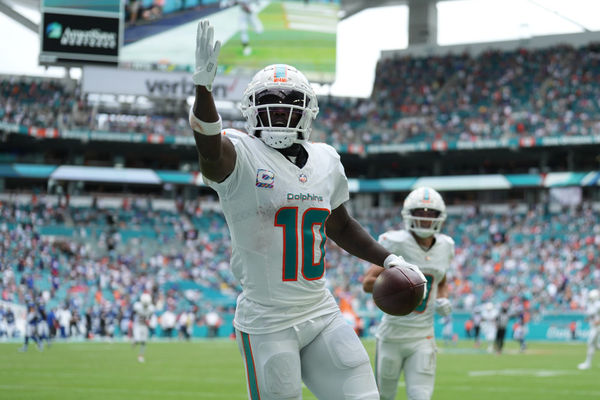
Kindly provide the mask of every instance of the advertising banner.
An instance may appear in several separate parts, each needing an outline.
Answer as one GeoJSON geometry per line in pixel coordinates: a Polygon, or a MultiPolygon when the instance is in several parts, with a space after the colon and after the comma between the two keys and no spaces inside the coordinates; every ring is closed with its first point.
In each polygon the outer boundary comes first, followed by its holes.
{"type": "MultiPolygon", "coordinates": [[[[120,94],[129,95],[141,95],[149,97],[160,98],[184,99],[195,95],[195,87],[191,78],[191,74],[186,72],[173,72],[145,71],[89,66],[85,66],[82,75],[82,90],[86,93],[120,94]]],[[[249,81],[249,77],[221,76],[217,75],[214,82],[212,92],[215,100],[239,101],[249,81]]]]}
{"type": "Polygon", "coordinates": [[[84,7],[68,2],[46,0],[42,4],[42,20],[40,26],[40,64],[77,65],[92,63],[97,63],[117,65],[119,58],[119,48],[122,41],[121,28],[121,9],[119,0],[110,0],[103,2],[90,2],[84,7]]]}

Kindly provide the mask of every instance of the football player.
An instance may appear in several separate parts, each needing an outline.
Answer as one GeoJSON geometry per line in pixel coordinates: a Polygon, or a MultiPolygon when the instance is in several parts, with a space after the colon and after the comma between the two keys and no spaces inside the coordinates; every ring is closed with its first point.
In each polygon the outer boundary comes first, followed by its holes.
{"type": "Polygon", "coordinates": [[[38,318],[37,331],[38,339],[42,345],[45,340],[47,348],[50,347],[50,333],[48,321],[48,315],[45,309],[45,305],[42,303],[38,303],[38,318]]]}
{"type": "Polygon", "coordinates": [[[482,317],[481,328],[482,334],[487,343],[487,352],[492,353],[494,349],[494,344],[497,333],[496,319],[498,318],[499,311],[491,301],[484,304],[482,309],[481,316],[482,317]]]}
{"type": "Polygon", "coordinates": [[[264,30],[263,24],[258,17],[258,11],[260,6],[258,0],[222,0],[220,3],[220,8],[238,5],[240,9],[239,21],[238,21],[242,46],[243,55],[248,56],[252,54],[252,49],[250,45],[249,34],[248,32],[250,27],[258,34],[261,34],[264,30]]]}
{"type": "MultiPolygon", "coordinates": [[[[395,400],[399,380],[403,370],[408,400],[427,400],[431,398],[434,388],[437,349],[434,336],[434,317],[435,311],[444,317],[451,315],[452,305],[447,296],[446,275],[454,255],[454,240],[440,231],[447,215],[444,200],[437,191],[429,187],[421,187],[409,193],[404,202],[402,213],[404,229],[387,231],[379,236],[379,242],[392,253],[402,256],[407,262],[419,265],[427,280],[425,297],[412,313],[405,316],[384,315],[376,333],[376,348],[375,367],[377,382],[382,400],[395,400]]],[[[376,279],[383,270],[380,266],[372,265],[367,272],[363,285],[365,291],[371,293],[376,279]]]]}
{"type": "Polygon", "coordinates": [[[417,269],[380,245],[348,213],[344,205],[349,198],[348,183],[338,153],[330,145],[309,142],[312,121],[318,113],[317,97],[305,76],[293,67],[284,64],[267,66],[255,75],[244,92],[241,109],[247,123],[248,133],[232,130],[222,131],[221,120],[210,92],[216,71],[220,42],[213,43],[213,30],[208,21],[200,21],[198,28],[195,74],[196,96],[189,117],[199,155],[199,165],[205,182],[217,192],[230,231],[232,242],[231,269],[243,288],[238,298],[234,322],[236,338],[246,371],[248,398],[253,399],[302,399],[302,381],[316,397],[323,400],[368,399],[378,400],[379,396],[368,356],[357,335],[345,321],[333,296],[326,286],[324,261],[326,236],[351,254],[378,265],[417,269]]]}
{"type": "Polygon", "coordinates": [[[39,338],[37,331],[37,327],[40,317],[37,309],[34,303],[29,303],[27,309],[24,342],[23,346],[19,349],[20,352],[26,352],[28,348],[29,340],[32,339],[37,345],[39,351],[43,350],[43,344],[39,338]]]}
{"type": "Polygon", "coordinates": [[[145,360],[144,356],[146,344],[148,339],[149,331],[148,324],[151,317],[154,312],[154,307],[152,303],[151,295],[148,293],[144,293],[140,296],[140,300],[134,304],[133,340],[134,339],[133,345],[140,345],[138,357],[138,361],[143,363],[145,360]]]}
{"type": "Polygon", "coordinates": [[[597,349],[600,348],[598,341],[600,332],[600,292],[597,288],[589,291],[587,298],[586,318],[589,322],[590,329],[587,341],[587,352],[585,362],[578,364],[578,369],[583,370],[591,369],[591,362],[594,354],[597,349]]]}

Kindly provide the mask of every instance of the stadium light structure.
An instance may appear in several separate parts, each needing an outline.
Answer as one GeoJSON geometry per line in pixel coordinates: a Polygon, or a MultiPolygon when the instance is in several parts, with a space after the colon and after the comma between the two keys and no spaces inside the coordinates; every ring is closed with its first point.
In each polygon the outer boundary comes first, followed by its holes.
{"type": "MultiPolygon", "coordinates": [[[[28,18],[22,14],[17,11],[12,7],[13,3],[5,0],[0,0],[0,12],[37,34],[39,33],[39,25],[32,21],[28,18]]],[[[28,0],[19,2],[20,5],[24,5],[30,8],[35,9],[39,11],[39,0],[28,0]]]]}

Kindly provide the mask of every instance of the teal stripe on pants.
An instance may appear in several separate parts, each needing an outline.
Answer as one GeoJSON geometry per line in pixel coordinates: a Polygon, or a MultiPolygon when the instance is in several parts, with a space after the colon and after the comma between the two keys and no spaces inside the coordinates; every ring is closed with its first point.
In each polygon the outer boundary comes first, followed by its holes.
{"type": "Polygon", "coordinates": [[[258,388],[257,379],[250,341],[248,334],[241,332],[246,365],[248,378],[248,382],[250,395],[250,400],[260,400],[260,396],[258,388]]]}

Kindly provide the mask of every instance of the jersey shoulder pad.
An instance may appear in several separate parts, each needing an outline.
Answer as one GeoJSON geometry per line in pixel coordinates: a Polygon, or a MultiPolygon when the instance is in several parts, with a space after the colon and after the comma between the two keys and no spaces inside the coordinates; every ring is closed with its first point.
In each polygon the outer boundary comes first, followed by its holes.
{"type": "Polygon", "coordinates": [[[447,235],[442,233],[436,235],[436,239],[440,241],[442,243],[447,244],[453,247],[455,246],[455,243],[454,239],[447,235]]]}
{"type": "Polygon", "coordinates": [[[385,232],[379,236],[378,240],[380,244],[389,243],[387,244],[398,243],[405,241],[409,236],[409,232],[402,230],[394,230],[385,232]]]}
{"type": "Polygon", "coordinates": [[[340,159],[340,155],[338,153],[335,149],[335,148],[328,144],[321,142],[308,142],[309,147],[313,150],[311,151],[317,152],[324,155],[330,156],[336,159],[340,159]]]}
{"type": "Polygon", "coordinates": [[[436,240],[438,240],[440,244],[442,244],[444,248],[448,253],[449,258],[452,259],[455,257],[455,242],[450,236],[443,234],[440,234],[436,235],[436,240]]]}
{"type": "Polygon", "coordinates": [[[226,136],[231,139],[245,140],[246,139],[256,139],[255,137],[251,136],[245,132],[232,128],[227,128],[222,131],[222,133],[226,136]]]}

